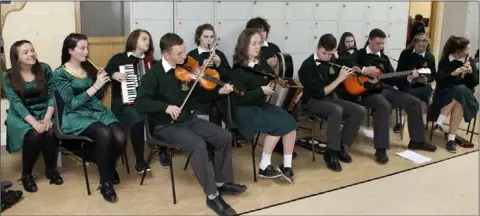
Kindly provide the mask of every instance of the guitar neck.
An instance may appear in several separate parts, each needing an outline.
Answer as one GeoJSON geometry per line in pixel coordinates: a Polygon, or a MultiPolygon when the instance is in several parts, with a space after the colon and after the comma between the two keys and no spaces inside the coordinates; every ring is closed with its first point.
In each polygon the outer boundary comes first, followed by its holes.
{"type": "Polygon", "coordinates": [[[383,74],[379,79],[386,79],[395,77],[406,76],[410,74],[413,70],[408,70],[410,71],[396,72],[383,74]]]}

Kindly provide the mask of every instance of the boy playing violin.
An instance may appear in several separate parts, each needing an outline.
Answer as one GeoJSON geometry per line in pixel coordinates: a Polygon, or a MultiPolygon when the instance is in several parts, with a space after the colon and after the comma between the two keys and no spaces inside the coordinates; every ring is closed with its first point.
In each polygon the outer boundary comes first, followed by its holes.
{"type": "Polygon", "coordinates": [[[186,57],[184,41],[181,37],[173,33],[167,33],[160,39],[160,48],[163,54],[161,61],[154,65],[144,76],[138,88],[135,106],[140,113],[147,114],[155,126],[154,135],[164,141],[176,146],[182,150],[191,152],[192,167],[199,182],[202,186],[207,197],[206,205],[220,215],[236,215],[235,211],[222,198],[221,194],[240,194],[247,190],[246,186],[233,183],[234,181],[232,166],[231,135],[219,126],[208,121],[199,118],[191,113],[195,100],[206,101],[217,98],[221,94],[229,94],[234,88],[227,84],[220,88],[216,88],[210,91],[204,90],[198,84],[183,109],[179,109],[189,92],[193,82],[189,83],[176,79],[175,72],[176,66],[184,63],[186,57]],[[214,149],[214,166],[211,170],[207,150],[207,141],[214,149]]]}

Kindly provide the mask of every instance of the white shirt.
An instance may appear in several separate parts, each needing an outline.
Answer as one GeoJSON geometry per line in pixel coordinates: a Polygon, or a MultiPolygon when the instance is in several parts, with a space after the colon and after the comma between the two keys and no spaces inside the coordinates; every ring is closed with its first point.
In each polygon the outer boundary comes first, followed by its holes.
{"type": "Polygon", "coordinates": [[[262,47],[268,47],[268,42],[266,41],[264,41],[262,45],[262,47]]]}
{"type": "Polygon", "coordinates": [[[316,64],[316,66],[320,65],[322,63],[320,62],[315,61],[319,59],[316,52],[314,52],[314,60],[316,64]]]}
{"type": "Polygon", "coordinates": [[[134,56],[138,58],[143,59],[145,56],[144,52],[141,57],[136,56],[132,53],[134,52],[127,52],[127,57],[129,57],[133,55],[134,56]]]}
{"type": "Polygon", "coordinates": [[[253,68],[258,62],[259,61],[255,59],[255,61],[249,61],[248,66],[253,68]]]}
{"type": "Polygon", "coordinates": [[[368,45],[366,48],[366,52],[367,54],[371,54],[378,55],[378,57],[381,57],[381,52],[373,53],[369,47],[368,45]]]}
{"type": "Polygon", "coordinates": [[[200,46],[198,46],[197,51],[198,49],[198,54],[202,54],[204,52],[209,52],[211,51],[207,50],[200,46]]]}
{"type": "Polygon", "coordinates": [[[420,53],[416,52],[415,52],[415,48],[412,53],[417,53],[418,54],[422,56],[423,57],[425,57],[426,53],[425,51],[420,53]]]}
{"type": "Polygon", "coordinates": [[[169,73],[167,72],[170,71],[170,70],[175,68],[177,66],[175,65],[176,66],[171,66],[163,56],[162,57],[162,64],[163,68],[165,71],[165,73],[169,73]]]}
{"type": "Polygon", "coordinates": [[[449,56],[449,61],[451,62],[455,60],[459,61],[463,63],[465,63],[465,58],[456,59],[451,53],[449,56]]]}

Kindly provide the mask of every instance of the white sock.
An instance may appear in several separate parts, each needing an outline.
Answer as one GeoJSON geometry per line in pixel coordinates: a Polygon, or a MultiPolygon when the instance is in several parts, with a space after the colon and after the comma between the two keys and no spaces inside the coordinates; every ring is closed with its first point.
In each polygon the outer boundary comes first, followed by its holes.
{"type": "Polygon", "coordinates": [[[288,167],[291,168],[292,166],[292,158],[293,158],[291,154],[289,155],[284,154],[284,167],[288,167]]]}
{"type": "Polygon", "coordinates": [[[401,116],[401,124],[403,125],[405,121],[405,117],[403,116],[401,116]]]}
{"type": "Polygon", "coordinates": [[[217,190],[216,194],[214,194],[208,195],[208,199],[212,200],[216,198],[219,194],[217,190]]]}
{"type": "Polygon", "coordinates": [[[435,124],[442,125],[443,125],[443,123],[446,118],[446,116],[440,114],[435,124]]]}
{"type": "Polygon", "coordinates": [[[423,114],[422,117],[423,117],[423,121],[424,125],[427,125],[427,114],[423,114]]]}
{"type": "Polygon", "coordinates": [[[455,139],[456,135],[454,134],[448,134],[448,141],[455,141],[455,139]]]}
{"type": "Polygon", "coordinates": [[[271,164],[271,154],[263,153],[262,154],[262,158],[259,165],[259,168],[262,170],[266,169],[267,166],[271,164]]]}
{"type": "Polygon", "coordinates": [[[216,183],[216,186],[219,187],[223,186],[224,183],[223,182],[221,183],[216,183]]]}

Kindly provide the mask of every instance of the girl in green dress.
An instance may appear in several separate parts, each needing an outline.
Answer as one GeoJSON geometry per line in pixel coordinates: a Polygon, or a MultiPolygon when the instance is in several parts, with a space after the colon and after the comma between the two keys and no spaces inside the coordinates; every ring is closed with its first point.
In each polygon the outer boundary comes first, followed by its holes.
{"type": "Polygon", "coordinates": [[[55,161],[56,157],[58,141],[55,136],[52,127],[52,119],[54,111],[53,95],[54,89],[54,85],[52,77],[52,71],[49,65],[38,61],[32,44],[26,40],[22,40],[14,43],[10,49],[10,55],[11,69],[2,74],[2,79],[3,89],[7,96],[10,105],[7,111],[7,117],[5,123],[7,127],[7,149],[10,153],[22,150],[22,162],[23,164],[21,180],[25,190],[29,192],[36,192],[38,189],[36,184],[32,175],[32,170],[40,152],[42,151],[46,168],[45,175],[50,181],[50,184],[54,184],[59,185],[63,184],[63,180],[56,169],[56,165],[55,161]]]}
{"type": "MultiPolygon", "coordinates": [[[[130,135],[131,143],[135,154],[136,160],[135,171],[142,174],[144,170],[151,171],[151,168],[146,163],[144,157],[145,140],[144,133],[144,117],[138,113],[133,104],[124,104],[122,98],[122,91],[121,84],[126,81],[126,74],[119,72],[119,66],[129,64],[133,64],[135,69],[140,62],[140,61],[147,62],[144,64],[147,71],[154,62],[150,62],[153,58],[154,48],[150,33],[144,30],[138,29],[129,34],[127,39],[125,51],[114,55],[107,64],[105,70],[113,80],[112,84],[111,109],[118,119],[119,119],[125,130],[125,133],[130,135]]],[[[139,71],[135,70],[135,74],[138,75],[139,71]]]]}
{"type": "Polygon", "coordinates": [[[442,125],[447,116],[451,115],[449,125],[448,140],[446,146],[447,151],[454,153],[456,152],[456,145],[455,141],[456,133],[463,118],[468,123],[473,117],[477,115],[479,107],[478,103],[474,95],[474,89],[479,83],[478,70],[473,59],[469,58],[469,54],[470,44],[469,40],[463,37],[451,36],[447,41],[443,49],[442,56],[438,65],[438,71],[436,79],[436,88],[433,98],[433,102],[429,110],[431,119],[436,121],[433,130],[443,133],[442,125]]]}
{"type": "Polygon", "coordinates": [[[95,159],[100,175],[100,184],[99,188],[105,200],[112,202],[116,201],[117,196],[112,184],[119,183],[118,175],[115,170],[116,161],[121,154],[125,150],[126,139],[123,127],[113,113],[103,105],[99,98],[103,97],[104,85],[110,81],[107,73],[102,69],[96,70],[88,66],[87,60],[88,54],[88,44],[87,37],[81,34],[71,33],[64,41],[62,51],[61,62],[61,66],[56,69],[54,73],[54,81],[57,90],[65,104],[61,128],[64,133],[89,137],[95,141],[95,159]]]}
{"type": "Polygon", "coordinates": [[[285,110],[265,102],[265,96],[274,94],[272,86],[268,83],[271,81],[269,74],[273,76],[274,72],[265,60],[259,57],[261,42],[261,37],[258,30],[252,29],[246,29],[239,36],[235,50],[234,59],[234,64],[231,79],[234,85],[245,92],[245,96],[239,96],[234,94],[235,102],[234,100],[235,107],[233,113],[233,117],[239,131],[246,140],[252,140],[256,132],[267,133],[263,145],[262,159],[259,165],[259,176],[265,178],[276,178],[282,176],[289,182],[293,182],[292,157],[293,151],[296,140],[296,120],[285,110]],[[281,138],[282,139],[284,151],[284,163],[278,168],[271,164],[271,155],[274,148],[281,138]]]}

